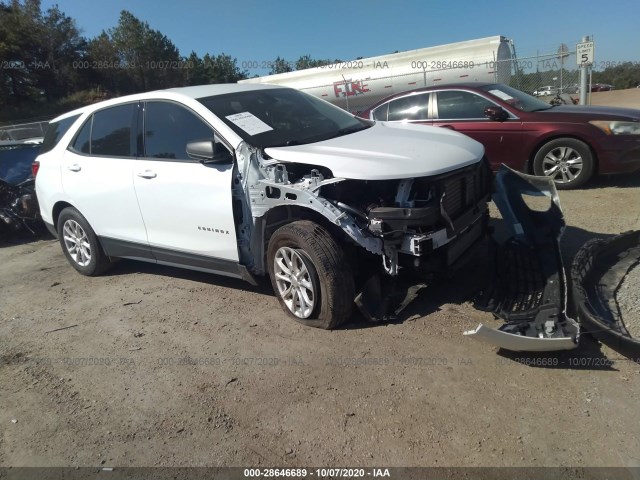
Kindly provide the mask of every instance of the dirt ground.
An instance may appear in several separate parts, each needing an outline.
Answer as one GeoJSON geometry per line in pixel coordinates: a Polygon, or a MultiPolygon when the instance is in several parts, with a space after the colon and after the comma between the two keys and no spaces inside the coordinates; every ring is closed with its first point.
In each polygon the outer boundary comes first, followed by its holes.
{"type": "MultiPolygon", "coordinates": [[[[640,366],[584,335],[578,350],[559,354],[512,354],[461,335],[481,322],[495,324],[490,315],[474,310],[469,301],[480,285],[479,263],[449,281],[424,289],[396,324],[367,324],[358,313],[345,328],[331,332],[302,327],[284,316],[267,282],[255,288],[241,282],[210,275],[130,261],[119,262],[114,269],[99,278],[83,278],[68,265],[55,239],[11,243],[0,248],[0,466],[561,466],[640,466],[640,366]]],[[[560,193],[568,224],[564,246],[567,262],[584,241],[640,227],[640,175],[599,179],[585,190],[560,193]]]]}

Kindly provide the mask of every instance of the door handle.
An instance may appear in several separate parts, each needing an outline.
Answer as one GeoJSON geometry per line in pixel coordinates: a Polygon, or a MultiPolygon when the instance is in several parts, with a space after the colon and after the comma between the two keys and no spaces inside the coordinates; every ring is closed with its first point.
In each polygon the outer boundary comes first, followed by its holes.
{"type": "Polygon", "coordinates": [[[146,170],[142,172],[138,172],[136,175],[141,178],[151,179],[156,177],[157,175],[156,173],[151,170],[146,170]]]}
{"type": "Polygon", "coordinates": [[[452,125],[438,125],[442,128],[446,128],[452,130],[456,130],[454,126],[452,125]]]}
{"type": "Polygon", "coordinates": [[[67,167],[68,169],[69,170],[73,172],[78,172],[82,169],[81,168],[78,164],[72,164],[67,167]]]}

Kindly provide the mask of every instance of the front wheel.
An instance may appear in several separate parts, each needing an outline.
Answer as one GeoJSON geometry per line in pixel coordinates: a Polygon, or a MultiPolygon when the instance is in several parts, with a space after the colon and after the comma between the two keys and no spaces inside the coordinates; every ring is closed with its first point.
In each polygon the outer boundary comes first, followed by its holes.
{"type": "Polygon", "coordinates": [[[304,220],[293,222],[276,230],[270,239],[267,254],[268,269],[274,290],[283,309],[295,320],[305,325],[325,329],[334,329],[350,316],[355,295],[353,275],[343,251],[326,229],[313,222],[304,220]]]}
{"type": "Polygon", "coordinates": [[[587,183],[593,175],[595,166],[593,156],[588,146],[582,141],[571,138],[560,138],[549,142],[542,146],[535,156],[533,165],[534,175],[552,177],[557,189],[571,189],[581,187],[587,183]]]}

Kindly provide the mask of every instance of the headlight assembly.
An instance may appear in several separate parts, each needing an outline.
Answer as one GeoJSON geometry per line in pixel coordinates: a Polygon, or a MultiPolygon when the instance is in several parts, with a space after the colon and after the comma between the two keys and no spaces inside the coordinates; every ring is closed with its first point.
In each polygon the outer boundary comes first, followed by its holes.
{"type": "Polygon", "coordinates": [[[590,121],[589,123],[595,126],[608,135],[640,135],[640,122],[614,121],[608,121],[590,121]]]}

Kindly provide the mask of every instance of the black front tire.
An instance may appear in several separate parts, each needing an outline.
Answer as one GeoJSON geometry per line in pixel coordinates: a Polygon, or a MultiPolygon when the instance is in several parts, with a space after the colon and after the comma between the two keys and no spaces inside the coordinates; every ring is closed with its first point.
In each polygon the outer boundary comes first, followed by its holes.
{"type": "Polygon", "coordinates": [[[565,190],[579,188],[585,185],[592,177],[595,171],[595,164],[592,152],[587,144],[574,138],[558,138],[545,144],[539,149],[534,158],[533,167],[534,174],[540,176],[547,176],[553,178],[556,188],[560,190],[565,190]],[[578,160],[580,167],[578,170],[578,160]]]}
{"type": "Polygon", "coordinates": [[[270,239],[267,254],[268,270],[274,290],[281,306],[290,317],[304,325],[328,330],[336,328],[350,317],[355,296],[354,279],[349,263],[342,249],[325,228],[311,221],[303,220],[290,223],[276,230],[270,239]],[[283,279],[292,265],[282,261],[284,257],[292,261],[300,276],[292,281],[283,279]],[[309,289],[304,293],[309,309],[296,308],[302,303],[301,297],[287,292],[304,289],[305,283],[309,289]]]}
{"type": "Polygon", "coordinates": [[[71,265],[81,274],[87,276],[96,276],[104,272],[110,267],[111,263],[109,259],[106,255],[95,233],[86,219],[74,207],[67,207],[59,214],[57,225],[58,238],[64,254],[71,265]]]}

